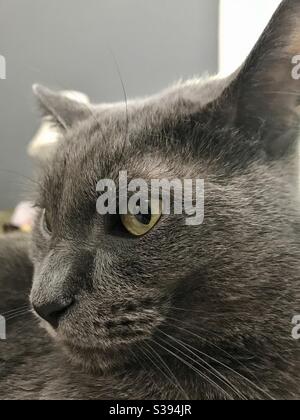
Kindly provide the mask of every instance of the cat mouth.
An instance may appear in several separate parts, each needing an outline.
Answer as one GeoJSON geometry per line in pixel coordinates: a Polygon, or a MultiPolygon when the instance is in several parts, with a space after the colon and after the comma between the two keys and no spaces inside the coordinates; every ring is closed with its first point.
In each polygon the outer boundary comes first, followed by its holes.
{"type": "Polygon", "coordinates": [[[126,353],[126,349],[133,346],[138,345],[151,337],[157,328],[164,322],[165,318],[160,312],[158,308],[148,308],[137,313],[134,312],[122,311],[115,313],[106,312],[99,308],[89,307],[84,303],[77,300],[72,302],[66,302],[65,306],[59,310],[51,313],[56,322],[48,317],[43,316],[36,310],[41,320],[41,325],[55,341],[65,349],[69,355],[77,360],[97,360],[102,357],[107,361],[111,356],[114,359],[121,357],[113,355],[117,353],[126,353]]]}
{"type": "Polygon", "coordinates": [[[152,336],[154,331],[143,334],[134,334],[136,333],[111,336],[104,334],[90,334],[82,328],[76,328],[76,322],[70,323],[70,319],[66,317],[55,331],[48,323],[46,330],[52,338],[59,346],[73,364],[87,371],[98,373],[108,372],[116,368],[120,368],[126,364],[132,362],[132,356],[140,346],[152,336]]]}

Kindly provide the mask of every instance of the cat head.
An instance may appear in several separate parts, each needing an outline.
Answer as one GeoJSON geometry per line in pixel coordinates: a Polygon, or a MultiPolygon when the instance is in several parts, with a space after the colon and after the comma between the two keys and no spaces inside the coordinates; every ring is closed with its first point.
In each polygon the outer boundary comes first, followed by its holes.
{"type": "Polygon", "coordinates": [[[36,203],[39,210],[33,234],[32,256],[35,268],[31,302],[48,330],[74,357],[86,366],[105,368],[124,363],[131,358],[132,351],[143,347],[143,343],[157,344],[157,351],[170,351],[170,337],[204,348],[209,341],[248,355],[254,345],[257,352],[265,351],[263,343],[267,341],[271,352],[282,343],[278,336],[288,337],[294,302],[294,289],[286,287],[299,273],[296,238],[298,194],[297,190],[296,151],[299,123],[298,105],[300,90],[295,57],[300,51],[300,6],[298,1],[284,1],[245,64],[233,75],[226,79],[195,80],[177,85],[154,97],[120,104],[96,106],[83,105],[40,86],[35,86],[34,90],[44,114],[60,128],[63,139],[40,180],[40,188],[36,203]],[[96,211],[98,181],[106,178],[118,182],[119,172],[126,170],[130,179],[203,179],[205,187],[204,220],[200,225],[188,226],[183,215],[163,215],[141,235],[135,235],[120,215],[102,216],[96,211]],[[282,293],[283,317],[274,317],[272,306],[282,293]]]}

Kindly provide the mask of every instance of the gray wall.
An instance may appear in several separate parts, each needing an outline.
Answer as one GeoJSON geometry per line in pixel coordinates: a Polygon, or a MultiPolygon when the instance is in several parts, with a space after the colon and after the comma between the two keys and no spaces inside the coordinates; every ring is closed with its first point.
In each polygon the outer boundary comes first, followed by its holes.
{"type": "Polygon", "coordinates": [[[208,71],[217,72],[218,8],[218,0],[0,0],[0,55],[5,56],[7,64],[7,80],[0,80],[0,209],[12,207],[22,198],[27,197],[27,191],[31,191],[25,177],[32,174],[31,160],[26,156],[26,147],[38,126],[37,112],[31,93],[31,85],[35,82],[40,82],[58,89],[76,89],[85,92],[96,102],[124,99],[122,89],[111,50],[115,56],[119,64],[129,97],[153,93],[181,77],[185,78],[208,71]]]}

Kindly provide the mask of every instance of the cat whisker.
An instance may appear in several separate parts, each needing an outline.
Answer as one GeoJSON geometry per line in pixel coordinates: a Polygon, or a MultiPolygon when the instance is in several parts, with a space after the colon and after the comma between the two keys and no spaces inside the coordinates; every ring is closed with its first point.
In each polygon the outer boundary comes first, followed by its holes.
{"type": "Polygon", "coordinates": [[[11,319],[13,317],[18,316],[18,315],[28,311],[29,313],[29,309],[22,309],[24,310],[20,310],[13,313],[9,314],[3,317],[7,320],[11,319]]]}
{"type": "MultiPolygon", "coordinates": [[[[214,343],[206,338],[202,337],[191,331],[184,328],[181,328],[181,330],[186,332],[204,341],[209,345],[216,348],[217,349],[223,354],[227,356],[228,358],[237,363],[251,376],[256,380],[258,380],[257,378],[249,369],[243,362],[235,358],[230,354],[223,349],[218,346],[214,343]]],[[[196,325],[197,330],[201,330],[202,331],[218,338],[219,340],[219,335],[210,330],[206,329],[202,326],[196,325]]],[[[166,318],[171,321],[175,321],[175,323],[179,323],[185,326],[187,325],[185,321],[171,317],[166,318]]],[[[251,355],[249,352],[249,358],[248,356],[247,360],[252,360],[257,356],[251,353],[251,355]]],[[[278,296],[280,297],[275,300],[278,301],[284,296],[278,296]]],[[[174,324],[173,327],[179,329],[180,331],[180,328],[174,324]]],[[[210,318],[202,318],[202,320],[208,319],[212,319],[210,318]]],[[[275,306],[273,305],[272,304],[271,309],[275,306]]],[[[270,313],[270,310],[267,312],[270,313]]],[[[283,357],[282,360],[284,360],[283,357]]],[[[285,294],[288,292],[284,293],[285,294]]]]}
{"type": "Polygon", "coordinates": [[[191,399],[189,397],[180,384],[177,378],[173,372],[171,370],[167,364],[159,354],[154,350],[150,344],[145,342],[144,345],[146,345],[149,349],[150,353],[151,353],[161,362],[162,366],[164,366],[167,372],[169,373],[170,377],[157,365],[158,368],[171,383],[172,384],[180,391],[186,400],[187,400],[191,399]]]}
{"type": "Polygon", "coordinates": [[[125,107],[126,115],[126,129],[125,136],[120,156],[120,162],[123,157],[126,146],[129,141],[129,135],[128,137],[129,131],[129,121],[128,102],[128,98],[124,82],[119,64],[113,52],[111,51],[112,56],[115,64],[120,81],[122,87],[124,98],[125,107]]]}
{"type": "Polygon", "coordinates": [[[27,310],[22,312],[21,312],[17,314],[14,314],[14,315],[7,318],[6,317],[6,321],[10,321],[17,318],[22,317],[22,316],[32,314],[32,311],[31,310],[27,310]]]}
{"type": "Polygon", "coordinates": [[[14,309],[8,311],[0,314],[3,316],[6,316],[11,315],[21,310],[23,310],[29,308],[29,304],[25,305],[24,305],[14,309]]]}
{"type": "MultiPolygon", "coordinates": [[[[118,75],[120,80],[124,96],[125,107],[126,113],[126,128],[125,137],[120,155],[120,162],[122,158],[123,157],[125,148],[129,139],[128,135],[129,129],[129,120],[128,103],[128,99],[124,81],[122,77],[120,68],[115,56],[114,55],[112,51],[111,51],[117,70],[118,75]]],[[[100,131],[104,140],[107,142],[107,139],[101,124],[96,115],[93,111],[92,107],[84,103],[83,104],[94,120],[100,131]]]]}
{"type": "MultiPolygon", "coordinates": [[[[201,314],[201,319],[204,320],[209,320],[212,318],[204,315],[203,311],[199,310],[197,310],[186,308],[181,308],[173,306],[169,306],[169,309],[174,310],[180,312],[190,313],[201,314]]],[[[220,313],[221,314],[213,314],[214,318],[219,317],[224,317],[224,314],[220,313]]],[[[230,316],[230,313],[226,313],[229,314],[230,316]]]]}
{"type": "Polygon", "coordinates": [[[32,309],[28,307],[29,308],[20,309],[20,310],[13,313],[7,315],[6,319],[8,319],[12,316],[18,315],[18,314],[26,312],[32,312],[32,309]]]}
{"type": "MultiPolygon", "coordinates": [[[[141,356],[144,362],[145,362],[145,357],[155,368],[156,369],[162,373],[167,379],[169,382],[169,377],[166,376],[166,375],[150,356],[146,353],[145,348],[140,347],[139,350],[141,354],[141,356]]],[[[144,364],[141,363],[141,360],[140,363],[143,371],[144,368],[144,364]]],[[[154,383],[156,383],[155,380],[154,383]]]]}
{"type": "Polygon", "coordinates": [[[173,306],[170,306],[170,309],[184,312],[199,313],[203,313],[203,311],[199,311],[185,308],[181,308],[173,306]]]}
{"type": "MultiPolygon", "coordinates": [[[[160,342],[156,340],[156,341],[153,340],[157,346],[158,346],[168,353],[170,354],[182,363],[188,367],[194,372],[201,377],[204,381],[208,383],[215,389],[216,389],[222,393],[226,398],[230,400],[234,400],[234,398],[225,390],[220,386],[217,383],[204,373],[198,369],[192,364],[177,354],[175,353],[160,342]]],[[[169,343],[166,344],[170,345],[169,343]]]]}
{"type": "MultiPolygon", "coordinates": [[[[256,379],[256,377],[248,368],[243,362],[234,357],[229,353],[217,345],[213,342],[206,338],[201,336],[190,330],[184,329],[186,328],[181,328],[174,324],[173,326],[178,329],[184,331],[189,334],[194,336],[199,339],[206,342],[209,345],[215,348],[225,355],[230,359],[236,363],[237,363],[244,369],[254,378],[256,379]]],[[[218,339],[220,338],[218,334],[212,331],[207,329],[202,326],[196,325],[197,330],[199,330],[209,334],[210,335],[215,337],[218,339]]],[[[168,317],[167,319],[171,321],[175,321],[175,323],[179,323],[184,326],[186,326],[187,325],[185,321],[177,319],[178,318],[168,317]]],[[[247,360],[251,360],[256,356],[252,354],[251,353],[251,357],[247,358],[247,360]]],[[[206,318],[209,319],[211,318],[206,318]]]]}
{"type": "MultiPolygon", "coordinates": [[[[209,372],[218,379],[226,386],[227,386],[241,398],[241,399],[246,400],[246,397],[223,375],[216,369],[207,362],[197,354],[194,352],[195,350],[198,354],[198,350],[195,348],[174,337],[159,330],[162,334],[163,334],[168,338],[178,344],[182,347],[197,359],[201,362],[196,362],[203,368],[203,364],[207,367],[209,372]],[[193,348],[194,351],[192,351],[193,348]]],[[[185,354],[178,349],[177,349],[180,353],[185,354]]],[[[189,356],[186,357],[188,357],[192,360],[194,359],[193,358],[189,356]]],[[[203,355],[208,356],[204,354],[203,352],[203,355]]]]}
{"type": "MultiPolygon", "coordinates": [[[[255,388],[258,391],[262,393],[271,400],[275,399],[266,391],[257,385],[252,381],[251,380],[240,373],[236,371],[229,366],[222,362],[216,359],[215,358],[204,353],[199,350],[196,351],[202,354],[211,360],[227,369],[231,372],[239,377],[255,388]]],[[[185,332],[199,339],[200,340],[209,342],[205,339],[198,335],[184,328],[179,327],[175,325],[172,325],[172,327],[185,332]]],[[[222,351],[219,347],[211,343],[213,346],[222,351]]],[[[180,321],[173,318],[170,318],[170,320],[176,321],[180,321]]],[[[244,366],[240,361],[239,363],[243,366],[244,366]]]]}

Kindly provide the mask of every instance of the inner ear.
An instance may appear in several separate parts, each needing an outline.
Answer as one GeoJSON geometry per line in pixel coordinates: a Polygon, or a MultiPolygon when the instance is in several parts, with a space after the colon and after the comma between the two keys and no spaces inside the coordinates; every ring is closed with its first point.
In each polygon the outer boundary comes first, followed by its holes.
{"type": "Polygon", "coordinates": [[[281,156],[293,147],[299,134],[300,80],[295,77],[296,56],[300,54],[300,0],[285,0],[281,4],[238,75],[227,91],[223,99],[232,102],[230,108],[233,113],[234,124],[250,136],[260,139],[269,157],[281,156]]]}
{"type": "Polygon", "coordinates": [[[65,130],[71,127],[80,121],[87,119],[91,114],[91,110],[88,104],[88,100],[82,95],[74,100],[62,92],[54,92],[47,88],[40,85],[33,85],[33,91],[38,100],[39,105],[44,116],[50,119],[57,126],[65,130]]]}

